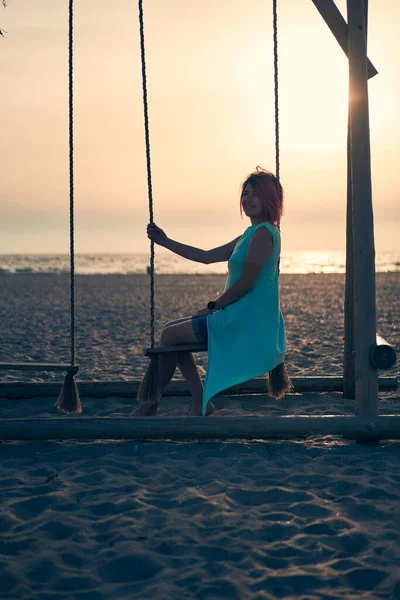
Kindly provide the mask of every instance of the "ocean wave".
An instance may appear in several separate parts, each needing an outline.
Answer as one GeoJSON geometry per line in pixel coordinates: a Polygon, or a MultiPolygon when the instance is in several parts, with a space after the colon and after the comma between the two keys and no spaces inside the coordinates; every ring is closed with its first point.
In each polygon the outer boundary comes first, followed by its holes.
{"type": "MultiPolygon", "coordinates": [[[[149,274],[149,256],[143,252],[136,254],[98,254],[80,254],[75,256],[75,274],[80,275],[126,275],[149,274]]],[[[334,251],[304,251],[300,252],[282,252],[280,270],[282,274],[292,274],[345,273],[346,256],[344,252],[334,251]]],[[[0,275],[34,275],[38,274],[65,275],[70,274],[70,263],[68,255],[0,255],[0,275]]],[[[182,274],[196,275],[201,274],[227,274],[227,263],[218,263],[210,265],[205,265],[186,260],[172,253],[157,253],[155,263],[155,274],[177,275],[182,274]]],[[[376,272],[400,272],[400,252],[392,253],[378,253],[375,260],[376,272]]]]}

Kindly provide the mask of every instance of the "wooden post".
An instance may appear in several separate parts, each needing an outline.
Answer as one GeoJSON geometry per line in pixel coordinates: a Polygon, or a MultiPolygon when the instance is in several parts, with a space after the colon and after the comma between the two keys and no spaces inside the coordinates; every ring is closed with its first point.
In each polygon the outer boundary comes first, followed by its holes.
{"type": "MultiPolygon", "coordinates": [[[[350,103],[349,101],[348,114],[347,143],[347,199],[346,222],[346,268],[345,291],[344,316],[344,351],[343,374],[343,398],[355,399],[355,370],[354,321],[354,266],[353,243],[353,218],[352,213],[353,209],[352,198],[351,150],[350,139],[350,103]]],[[[365,30],[366,40],[368,37],[368,0],[364,0],[365,22],[365,30]]]]}
{"type": "Polygon", "coordinates": [[[347,0],[348,22],[348,45],[350,92],[350,151],[353,215],[354,294],[355,377],[356,412],[365,418],[377,415],[378,375],[370,360],[370,351],[376,340],[375,256],[372,201],[368,97],[367,55],[365,10],[367,2],[363,0],[347,0]]]}

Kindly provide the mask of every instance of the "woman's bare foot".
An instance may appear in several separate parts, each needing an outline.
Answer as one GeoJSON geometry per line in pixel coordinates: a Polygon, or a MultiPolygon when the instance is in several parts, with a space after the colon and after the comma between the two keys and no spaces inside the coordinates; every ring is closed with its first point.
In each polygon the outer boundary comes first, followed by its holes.
{"type": "MultiPolygon", "coordinates": [[[[202,416],[202,406],[198,404],[193,404],[192,402],[191,412],[191,416],[202,416]]],[[[210,415],[214,412],[215,408],[215,406],[209,401],[207,404],[205,417],[210,415]]]]}
{"type": "Polygon", "coordinates": [[[157,416],[158,410],[158,402],[151,403],[151,402],[146,403],[139,404],[139,406],[136,410],[131,413],[130,412],[130,416],[138,417],[139,416],[157,416]]]}

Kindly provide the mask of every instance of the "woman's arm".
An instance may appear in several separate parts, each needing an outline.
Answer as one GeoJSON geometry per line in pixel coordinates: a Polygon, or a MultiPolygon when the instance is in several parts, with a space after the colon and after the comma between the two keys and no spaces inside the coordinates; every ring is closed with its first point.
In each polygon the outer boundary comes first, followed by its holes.
{"type": "Polygon", "coordinates": [[[168,238],[164,231],[158,227],[154,223],[148,225],[147,229],[148,237],[156,243],[189,260],[202,263],[207,264],[229,260],[238,238],[223,246],[209,250],[205,250],[187,245],[181,243],[168,238]]]}
{"type": "Polygon", "coordinates": [[[164,231],[158,227],[157,227],[155,223],[150,223],[147,227],[147,232],[148,238],[157,244],[168,249],[177,254],[189,260],[206,264],[206,257],[207,251],[177,242],[168,238],[164,231]]]}
{"type": "Polygon", "coordinates": [[[236,244],[241,236],[239,236],[227,244],[222,246],[211,249],[207,251],[207,264],[219,262],[223,262],[228,261],[232,254],[236,244]]]}
{"type": "Polygon", "coordinates": [[[255,233],[250,241],[241,275],[237,281],[220,296],[215,300],[216,304],[215,308],[218,310],[238,300],[250,291],[254,285],[260,272],[266,261],[273,245],[273,239],[271,234],[265,227],[261,227],[255,233]]]}
{"type": "Polygon", "coordinates": [[[187,245],[181,243],[168,238],[162,246],[181,256],[189,260],[205,264],[207,264],[206,258],[207,252],[205,250],[187,245]]]}

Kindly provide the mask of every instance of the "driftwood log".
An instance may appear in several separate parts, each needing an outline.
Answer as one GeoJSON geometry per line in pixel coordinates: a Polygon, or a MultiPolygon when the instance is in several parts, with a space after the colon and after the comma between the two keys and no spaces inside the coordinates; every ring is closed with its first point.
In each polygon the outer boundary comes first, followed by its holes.
{"type": "MultiPolygon", "coordinates": [[[[79,381],[78,385],[80,397],[117,397],[136,398],[141,381],[79,381]]],[[[22,399],[38,397],[58,397],[60,383],[44,382],[5,382],[0,384],[0,398],[17,399],[22,399]]],[[[329,376],[322,376],[298,378],[294,377],[291,380],[294,387],[294,393],[313,393],[343,391],[343,377],[329,376]]],[[[257,378],[247,382],[233,387],[220,393],[222,395],[267,394],[267,384],[265,378],[257,378]]],[[[184,381],[172,381],[167,387],[164,396],[189,396],[190,392],[184,381]]],[[[397,391],[397,377],[392,377],[379,378],[379,388],[381,392],[397,391]]]]}
{"type": "Polygon", "coordinates": [[[123,439],[146,441],[161,439],[166,440],[183,440],[194,441],[202,439],[243,439],[260,440],[290,438],[302,438],[318,435],[333,435],[365,442],[375,442],[381,439],[400,439],[400,416],[390,415],[365,419],[360,417],[329,416],[241,417],[208,418],[200,417],[182,418],[160,417],[156,418],[128,417],[123,419],[102,417],[98,418],[81,417],[77,418],[37,419],[0,420],[0,440],[99,439],[123,439]]]}

